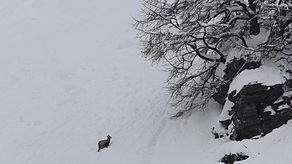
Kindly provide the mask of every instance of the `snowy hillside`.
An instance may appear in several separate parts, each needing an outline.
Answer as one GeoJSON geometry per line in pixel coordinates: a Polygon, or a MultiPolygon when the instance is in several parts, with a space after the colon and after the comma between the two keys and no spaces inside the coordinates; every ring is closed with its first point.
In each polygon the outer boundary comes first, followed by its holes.
{"type": "MultiPolygon", "coordinates": [[[[174,121],[170,120],[166,121],[166,125],[160,134],[151,159],[151,164],[157,164],[161,163],[174,164],[180,163],[189,164],[211,164],[220,163],[221,158],[228,154],[244,153],[250,157],[246,160],[234,162],[236,163],[249,164],[257,164],[261,163],[268,164],[273,164],[277,163],[282,164],[290,164],[292,160],[291,153],[292,149],[290,145],[292,141],[292,121],[290,121],[286,124],[263,137],[258,139],[248,139],[240,141],[230,141],[228,137],[226,137],[219,139],[215,139],[211,132],[212,127],[219,123],[219,120],[226,116],[228,107],[225,106],[222,111],[220,106],[212,101],[206,108],[204,112],[197,112],[192,114],[188,119],[180,118],[174,121]]],[[[239,90],[247,83],[256,81],[268,85],[278,84],[284,82],[283,76],[280,76],[281,72],[272,63],[268,63],[255,70],[248,70],[244,71],[232,82],[230,90],[238,89],[239,90]]]]}
{"type": "MultiPolygon", "coordinates": [[[[64,0],[39,1],[35,0],[11,0],[0,2],[0,72],[1,76],[0,89],[0,164],[117,164],[202,164],[217,163],[227,153],[244,152],[250,156],[247,160],[236,163],[260,164],[258,163],[272,164],[276,163],[285,164],[291,163],[292,122],[257,140],[230,141],[226,138],[214,140],[211,130],[218,122],[221,107],[213,102],[209,104],[204,112],[193,113],[189,118],[182,117],[175,120],[169,119],[171,111],[167,103],[169,96],[166,91],[165,84],[166,75],[159,66],[153,67],[140,56],[134,31],[131,25],[133,16],[137,15],[141,1],[95,0],[72,1],[64,0]],[[98,153],[96,149],[96,142],[105,138],[109,133],[113,138],[110,146],[98,153]]],[[[281,81],[276,75],[269,78],[275,81],[281,81]]],[[[233,87],[239,87],[240,80],[233,87]]],[[[261,74],[257,71],[255,76],[261,74]]]]}
{"type": "Polygon", "coordinates": [[[127,2],[110,0],[91,0],[77,1],[55,0],[46,1],[26,0],[11,0],[0,2],[0,72],[1,76],[0,91],[0,141],[0,163],[13,164],[37,164],[42,163],[63,164],[118,163],[125,163],[129,161],[140,164],[149,143],[160,126],[152,126],[160,123],[165,111],[167,98],[164,88],[164,73],[160,72],[158,68],[149,67],[150,64],[139,56],[134,33],[130,24],[139,7],[139,1],[132,0],[127,2]],[[96,142],[108,134],[113,136],[111,148],[97,154],[96,147],[96,142]],[[111,158],[114,153],[116,158],[111,158]]]}

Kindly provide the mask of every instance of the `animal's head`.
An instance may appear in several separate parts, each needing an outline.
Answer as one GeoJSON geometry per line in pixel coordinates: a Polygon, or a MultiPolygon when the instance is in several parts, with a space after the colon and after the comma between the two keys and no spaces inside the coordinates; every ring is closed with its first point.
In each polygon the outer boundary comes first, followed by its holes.
{"type": "Polygon", "coordinates": [[[109,135],[107,135],[107,138],[109,139],[113,138],[109,135]]]}

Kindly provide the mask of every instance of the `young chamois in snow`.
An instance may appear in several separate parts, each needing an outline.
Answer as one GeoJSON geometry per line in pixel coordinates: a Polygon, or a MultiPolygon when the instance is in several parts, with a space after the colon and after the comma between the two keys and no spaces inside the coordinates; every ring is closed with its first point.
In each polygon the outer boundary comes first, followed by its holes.
{"type": "Polygon", "coordinates": [[[99,141],[98,144],[98,153],[101,149],[106,148],[109,146],[110,141],[112,137],[109,135],[107,135],[107,139],[99,141]]]}

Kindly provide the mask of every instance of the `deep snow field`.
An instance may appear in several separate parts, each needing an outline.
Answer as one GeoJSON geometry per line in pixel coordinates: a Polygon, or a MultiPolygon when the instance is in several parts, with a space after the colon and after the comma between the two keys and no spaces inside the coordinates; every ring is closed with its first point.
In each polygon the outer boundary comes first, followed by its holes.
{"type": "MultiPolygon", "coordinates": [[[[0,164],[156,164],[208,164],[216,163],[226,153],[244,152],[251,157],[246,160],[235,163],[257,164],[261,163],[270,164],[289,164],[292,160],[292,121],[263,138],[256,140],[245,140],[240,142],[230,141],[225,138],[214,141],[211,130],[218,120],[218,116],[221,112],[217,104],[211,102],[204,112],[195,112],[188,118],[183,117],[175,120],[168,119],[173,111],[168,104],[168,96],[165,87],[166,73],[158,66],[153,67],[140,56],[132,25],[133,21],[132,17],[136,16],[141,2],[136,0],[121,1],[117,0],[84,0],[80,1],[58,0],[39,1],[35,0],[9,0],[0,2],[0,73],[1,77],[0,88],[0,164]],[[113,137],[110,147],[97,153],[96,142],[105,138],[108,133],[113,137]]],[[[268,76],[268,71],[258,70],[255,76],[259,75],[268,76]]],[[[278,76],[272,76],[268,79],[274,79],[278,76]]]]}
{"type": "Polygon", "coordinates": [[[146,158],[145,153],[147,146],[160,127],[160,123],[166,110],[167,95],[164,86],[165,75],[160,68],[150,67],[150,64],[140,57],[131,23],[139,8],[140,2],[135,0],[125,2],[116,0],[84,0],[80,1],[58,0],[39,1],[35,0],[11,0],[0,2],[0,78],[0,164],[58,164],[131,163],[141,163],[141,160],[146,158]],[[96,148],[96,141],[103,139],[108,133],[113,137],[111,148],[97,153],[96,148]]]}

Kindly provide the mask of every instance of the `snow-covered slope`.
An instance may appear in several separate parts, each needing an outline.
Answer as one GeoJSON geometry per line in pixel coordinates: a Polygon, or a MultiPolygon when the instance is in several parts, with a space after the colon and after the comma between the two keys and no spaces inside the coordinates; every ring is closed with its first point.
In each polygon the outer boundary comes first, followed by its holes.
{"type": "Polygon", "coordinates": [[[32,164],[47,163],[58,164],[129,163],[142,163],[148,144],[152,142],[153,135],[157,133],[165,111],[167,98],[164,87],[164,73],[160,72],[158,68],[149,67],[149,63],[139,56],[134,33],[131,24],[132,18],[137,12],[140,2],[135,0],[126,1],[108,0],[85,0],[79,1],[57,0],[44,1],[28,0],[10,0],[0,2],[0,109],[0,164],[32,164]],[[96,141],[105,138],[108,133],[113,137],[111,148],[100,151],[99,155],[96,150],[96,141]]]}
{"type": "Polygon", "coordinates": [[[158,138],[155,146],[153,147],[151,159],[150,164],[177,164],[181,163],[186,164],[203,164],[205,160],[206,155],[210,153],[211,150],[221,143],[214,139],[214,137],[211,133],[212,126],[214,125],[217,117],[220,112],[218,104],[212,102],[207,107],[207,111],[203,112],[198,111],[194,113],[188,118],[178,118],[174,120],[167,120],[163,129],[158,138]]]}
{"type": "Polygon", "coordinates": [[[253,140],[245,140],[237,142],[235,141],[225,143],[217,147],[214,151],[210,153],[208,157],[205,161],[205,163],[212,163],[212,162],[220,159],[225,154],[234,153],[238,153],[242,152],[249,156],[249,158],[243,161],[235,162],[242,164],[257,164],[261,163],[266,164],[290,164],[292,160],[291,153],[292,149],[290,145],[292,141],[292,123],[290,120],[287,124],[275,130],[271,133],[262,138],[253,140]]]}
{"type": "MultiPolygon", "coordinates": [[[[238,161],[234,163],[251,164],[257,164],[261,163],[268,164],[290,164],[292,160],[291,152],[292,148],[290,145],[292,141],[292,121],[290,121],[285,125],[276,129],[262,138],[239,141],[230,141],[228,137],[215,140],[211,133],[212,127],[217,125],[219,120],[226,117],[230,107],[224,106],[223,111],[220,111],[221,107],[210,101],[204,112],[197,112],[192,114],[188,119],[180,118],[176,120],[167,120],[154,148],[150,164],[158,164],[162,163],[173,164],[181,163],[188,164],[211,164],[220,163],[221,158],[228,154],[244,153],[250,157],[243,161],[238,161]]],[[[285,82],[285,80],[277,67],[273,64],[269,63],[264,65],[257,69],[244,71],[235,78],[231,84],[230,91],[235,90],[233,89],[239,90],[247,83],[256,81],[268,85],[272,85],[285,82]]],[[[230,102],[230,106],[235,105],[230,102]]]]}
{"type": "Polygon", "coordinates": [[[216,163],[225,153],[242,151],[251,156],[247,161],[237,162],[253,164],[264,163],[273,163],[287,164],[292,161],[290,144],[292,140],[292,126],[291,122],[263,138],[256,140],[246,140],[239,142],[231,142],[226,139],[214,140],[211,134],[212,126],[216,124],[220,111],[218,105],[211,103],[204,112],[196,112],[187,119],[182,117],[175,120],[169,120],[167,101],[168,97],[164,87],[165,73],[158,67],[152,67],[139,56],[134,33],[131,25],[132,17],[136,15],[141,1],[131,0],[127,1],[109,0],[86,0],[80,1],[58,0],[43,1],[31,0],[10,0],[0,2],[0,73],[1,77],[0,88],[0,163],[7,164],[113,164],[117,163],[122,164],[171,164],[184,163],[201,164],[216,163]],[[96,141],[105,138],[108,133],[113,137],[110,147],[97,153],[96,148],[96,141]]]}

